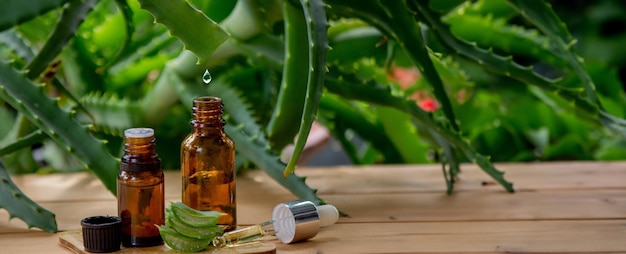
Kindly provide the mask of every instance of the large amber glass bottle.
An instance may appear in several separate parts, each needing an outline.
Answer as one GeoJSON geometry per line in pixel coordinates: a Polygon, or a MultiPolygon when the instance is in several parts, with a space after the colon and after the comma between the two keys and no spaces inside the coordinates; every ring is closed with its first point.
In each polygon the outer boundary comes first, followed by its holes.
{"type": "Polygon", "coordinates": [[[155,151],[155,142],[154,131],[149,128],[134,128],[125,130],[124,147],[124,153],[121,159],[120,168],[117,183],[118,213],[122,221],[122,245],[129,247],[143,247],[159,245],[163,243],[156,225],[164,225],[164,177],[160,161],[155,151]]]}
{"type": "Polygon", "coordinates": [[[236,211],[235,170],[234,165],[235,151],[234,142],[228,137],[224,131],[225,122],[222,117],[223,111],[223,104],[221,98],[208,96],[196,98],[193,103],[193,117],[191,121],[192,133],[182,142],[181,149],[182,193],[182,202],[195,209],[206,211],[218,211],[224,213],[218,221],[219,225],[225,226],[227,231],[236,228],[236,211]]]}

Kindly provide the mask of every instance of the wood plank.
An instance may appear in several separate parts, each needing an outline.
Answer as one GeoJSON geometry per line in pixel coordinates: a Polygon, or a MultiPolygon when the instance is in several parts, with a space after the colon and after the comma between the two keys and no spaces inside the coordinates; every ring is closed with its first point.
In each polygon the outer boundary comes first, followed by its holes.
{"type": "Polygon", "coordinates": [[[622,253],[626,252],[626,221],[622,220],[610,221],[553,221],[487,222],[409,223],[342,224],[336,225],[331,228],[326,228],[310,241],[292,245],[278,245],[278,252],[311,253],[534,253],[605,253],[609,252],[622,253]]]}
{"type": "MultiPolygon", "coordinates": [[[[307,183],[318,190],[320,194],[357,193],[444,192],[446,188],[440,165],[375,165],[371,166],[344,166],[328,168],[305,168],[297,170],[296,173],[308,176],[307,183]],[[333,173],[329,173],[332,169],[333,173]]],[[[540,163],[500,163],[495,165],[501,170],[505,172],[505,178],[513,183],[516,191],[527,191],[565,189],[597,189],[626,188],[626,183],[622,180],[626,178],[626,162],[544,162],[540,163]]],[[[456,192],[471,191],[491,191],[502,192],[503,188],[474,164],[464,164],[455,188],[456,192]]]]}
{"type": "MultiPolygon", "coordinates": [[[[317,188],[319,195],[369,193],[384,193],[445,192],[445,186],[439,165],[374,165],[361,167],[355,166],[344,166],[321,168],[303,168],[296,170],[299,175],[308,176],[307,182],[312,188],[317,188]]],[[[623,179],[626,179],[626,161],[624,162],[564,162],[542,163],[507,163],[497,164],[498,168],[506,172],[505,177],[513,182],[517,192],[542,190],[571,189],[626,189],[623,179]]],[[[61,200],[83,200],[87,198],[83,193],[89,193],[88,200],[110,200],[116,198],[105,189],[97,178],[91,174],[84,173],[12,176],[13,181],[32,199],[38,201],[61,200]]],[[[463,171],[456,186],[456,192],[475,191],[503,192],[502,188],[493,182],[491,178],[474,165],[467,164],[462,167],[463,171]]],[[[237,185],[259,189],[249,195],[289,195],[288,191],[266,175],[263,171],[258,170],[239,176],[237,185]]],[[[165,175],[167,198],[175,198],[180,195],[180,179],[178,171],[168,170],[165,175]]]]}
{"type": "MultiPolygon", "coordinates": [[[[488,176],[474,165],[465,165],[456,193],[449,196],[445,194],[439,165],[413,165],[319,168],[303,168],[298,170],[299,175],[308,175],[307,183],[320,189],[319,195],[351,216],[340,218],[339,224],[324,229],[319,236],[307,242],[294,245],[277,244],[279,252],[361,253],[365,252],[396,253],[400,252],[423,253],[492,253],[515,252],[564,253],[626,253],[626,183],[626,162],[597,163],[568,162],[564,163],[518,163],[498,165],[516,185],[518,192],[514,194],[504,192],[499,186],[491,184],[488,176]]],[[[77,229],[81,218],[96,215],[116,214],[116,198],[103,188],[98,179],[89,173],[15,176],[14,181],[32,198],[55,213],[60,230],[77,229]]],[[[259,170],[238,177],[237,188],[239,225],[248,225],[269,219],[273,206],[296,198],[259,170]]],[[[38,253],[44,249],[50,253],[70,253],[58,245],[58,235],[25,229],[23,222],[14,219],[7,223],[9,214],[0,208],[0,245],[3,253],[23,252],[38,253]]],[[[167,171],[166,176],[166,200],[176,201],[180,199],[180,178],[177,171],[167,171]]]]}
{"type": "MultiPolygon", "coordinates": [[[[461,192],[450,196],[442,193],[419,193],[330,195],[322,197],[350,216],[339,219],[343,223],[398,222],[484,221],[547,220],[612,219],[626,219],[626,190],[582,190],[580,191],[557,191],[523,192],[514,194],[491,192],[461,192]]],[[[97,201],[65,202],[42,202],[41,204],[55,213],[59,229],[65,230],[78,229],[82,218],[97,215],[116,215],[116,204],[115,200],[95,200],[97,201]]],[[[248,194],[254,190],[243,188],[238,201],[238,223],[243,226],[262,222],[271,218],[271,211],[276,204],[296,199],[292,196],[281,196],[277,195],[258,198],[248,194]]],[[[26,227],[22,221],[12,220],[9,227],[0,226],[0,233],[19,232],[26,227]]],[[[166,203],[180,200],[170,198],[166,203]]],[[[0,215],[0,222],[7,216],[0,215]]]]}
{"type": "MultiPolygon", "coordinates": [[[[305,242],[287,245],[274,241],[279,253],[622,253],[626,252],[626,220],[605,220],[601,221],[527,221],[505,222],[445,222],[423,223],[386,223],[340,224],[324,229],[314,238],[305,242]]],[[[0,243],[3,253],[40,253],[44,251],[49,254],[69,252],[58,244],[58,235],[40,232],[32,232],[27,234],[1,235],[0,243]]]]}
{"type": "Polygon", "coordinates": [[[350,217],[339,220],[346,223],[381,222],[426,222],[449,221],[472,221],[561,220],[596,219],[626,219],[626,190],[605,190],[603,191],[550,191],[509,194],[486,192],[470,192],[458,193],[450,196],[443,194],[430,193],[405,194],[336,195],[329,196],[326,200],[336,205],[350,217]]]}

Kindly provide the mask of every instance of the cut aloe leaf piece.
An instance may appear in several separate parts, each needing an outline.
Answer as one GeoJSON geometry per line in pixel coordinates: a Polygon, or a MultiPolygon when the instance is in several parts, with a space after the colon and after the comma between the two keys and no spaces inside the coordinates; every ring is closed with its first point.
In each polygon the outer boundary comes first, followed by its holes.
{"type": "Polygon", "coordinates": [[[171,249],[182,252],[197,252],[206,249],[212,241],[212,238],[206,239],[197,239],[185,236],[179,233],[175,230],[167,226],[158,226],[159,231],[161,236],[164,241],[171,249]]]}
{"type": "Polygon", "coordinates": [[[170,216],[167,218],[166,225],[167,225],[182,235],[196,239],[213,239],[214,237],[223,233],[224,228],[219,226],[203,227],[193,227],[186,224],[177,217],[175,216],[170,216]]]}
{"type": "Polygon", "coordinates": [[[186,224],[193,227],[208,227],[216,225],[219,217],[221,216],[221,212],[209,211],[199,211],[192,208],[186,205],[181,202],[174,202],[170,204],[172,214],[186,224]]]}
{"type": "Polygon", "coordinates": [[[165,208],[165,219],[167,222],[168,217],[173,216],[173,213],[171,208],[170,207],[166,207],[168,208],[165,208]]]}

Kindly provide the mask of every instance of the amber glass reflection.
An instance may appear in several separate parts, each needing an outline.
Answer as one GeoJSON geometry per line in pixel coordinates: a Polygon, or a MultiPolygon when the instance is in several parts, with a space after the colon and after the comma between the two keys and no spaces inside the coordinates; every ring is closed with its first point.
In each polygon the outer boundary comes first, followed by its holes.
{"type": "Polygon", "coordinates": [[[235,149],[233,141],[224,132],[224,122],[222,118],[223,106],[221,99],[216,97],[201,97],[194,100],[193,109],[193,119],[191,120],[192,132],[182,143],[181,148],[182,194],[182,202],[195,209],[207,211],[218,211],[224,213],[218,221],[219,225],[225,226],[227,231],[236,228],[236,202],[234,161],[235,155],[235,149]]]}
{"type": "Polygon", "coordinates": [[[143,247],[159,245],[163,243],[156,225],[164,225],[164,180],[163,173],[160,167],[160,160],[155,152],[155,140],[153,130],[145,127],[125,130],[124,151],[121,161],[117,187],[118,199],[118,213],[122,221],[122,245],[129,247],[143,247]]]}

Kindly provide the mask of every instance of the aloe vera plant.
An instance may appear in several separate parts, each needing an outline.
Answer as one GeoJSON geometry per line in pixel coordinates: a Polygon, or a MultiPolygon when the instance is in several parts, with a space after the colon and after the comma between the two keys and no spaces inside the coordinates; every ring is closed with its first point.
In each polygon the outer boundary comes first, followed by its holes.
{"type": "Polygon", "coordinates": [[[620,16],[612,7],[620,1],[607,0],[585,6],[596,13],[587,26],[577,27],[567,24],[576,21],[575,13],[539,0],[422,1],[418,0],[251,0],[226,1],[175,0],[167,1],[145,0],[70,0],[27,3],[13,0],[0,5],[0,117],[0,207],[34,227],[56,232],[54,215],[30,200],[11,182],[10,173],[87,170],[96,175],[113,194],[123,129],[142,126],[156,128],[158,147],[165,168],[178,168],[178,145],[189,131],[190,105],[194,97],[208,94],[224,98],[227,123],[226,130],[237,145],[239,169],[258,167],[298,197],[323,203],[305,177],[293,174],[314,120],[326,126],[354,164],[389,163],[441,163],[447,191],[451,193],[463,162],[475,163],[510,193],[514,187],[490,161],[521,161],[563,159],[624,159],[626,128],[623,81],[613,67],[626,71],[618,54],[594,54],[593,43],[621,45],[626,35],[611,31],[611,38],[599,40],[593,30],[620,16]],[[288,162],[280,160],[281,150],[293,143],[294,151],[288,162]],[[208,69],[213,78],[207,86],[201,78],[208,69]]]}

